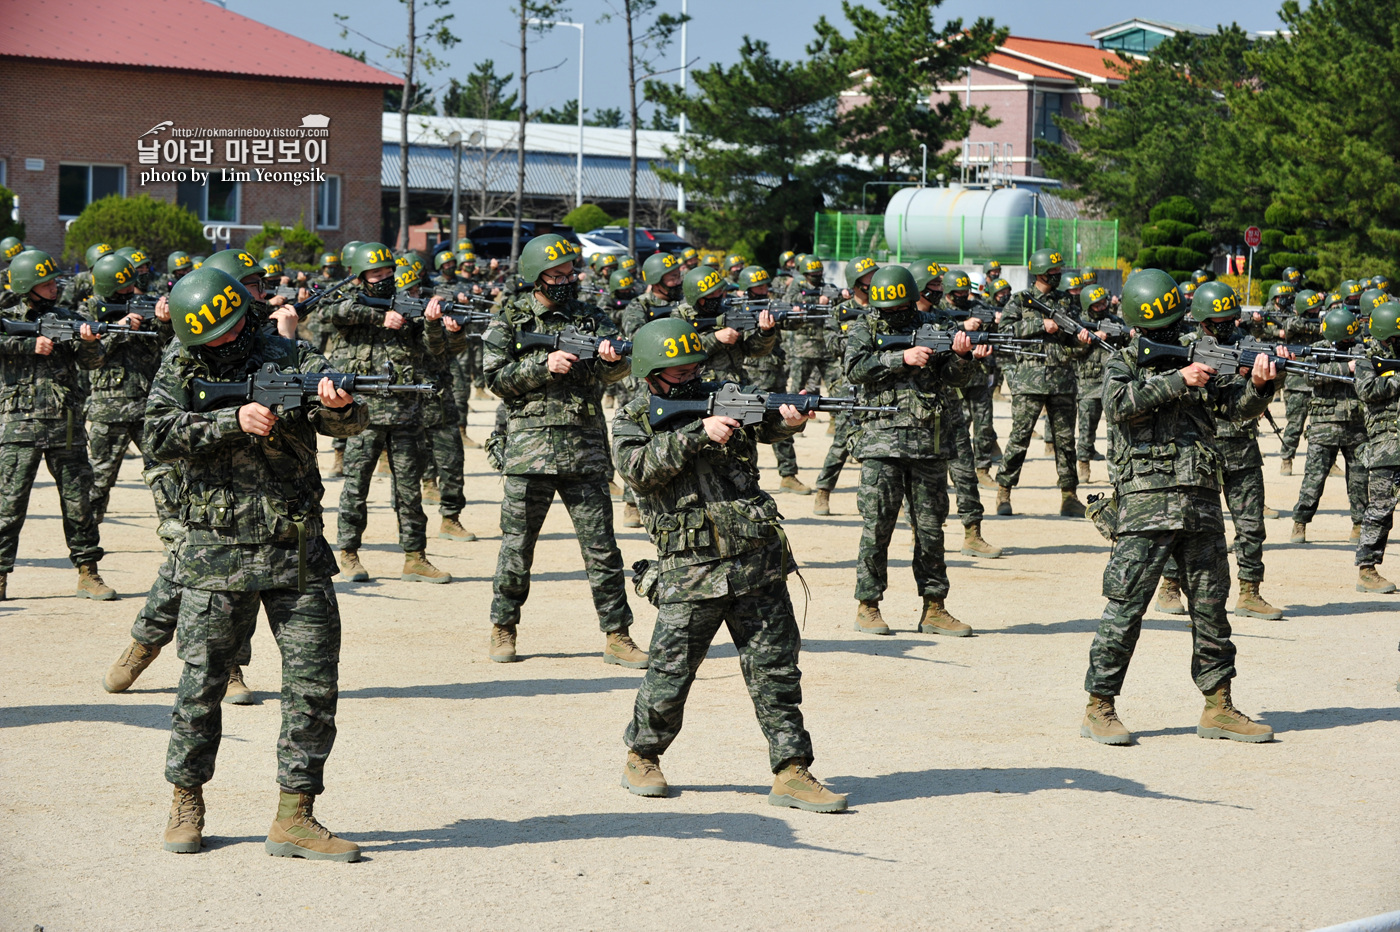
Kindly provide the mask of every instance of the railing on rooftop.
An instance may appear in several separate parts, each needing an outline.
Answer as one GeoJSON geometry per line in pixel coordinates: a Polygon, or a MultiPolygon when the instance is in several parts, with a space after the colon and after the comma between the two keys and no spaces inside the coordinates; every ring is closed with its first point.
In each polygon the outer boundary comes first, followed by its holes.
{"type": "MultiPolygon", "coordinates": [[[[1040,248],[1052,248],[1065,254],[1067,265],[1115,268],[1118,256],[1118,221],[1020,217],[998,218],[949,218],[957,232],[941,250],[915,250],[901,241],[886,241],[884,214],[817,213],[815,219],[813,254],[825,260],[843,261],[866,254],[880,262],[903,262],[919,259],[935,260],[948,265],[982,264],[995,258],[1004,265],[1027,265],[1031,253],[1040,248]],[[999,248],[985,248],[987,242],[1001,243],[999,248]]],[[[896,229],[905,229],[902,215],[896,229]]]]}

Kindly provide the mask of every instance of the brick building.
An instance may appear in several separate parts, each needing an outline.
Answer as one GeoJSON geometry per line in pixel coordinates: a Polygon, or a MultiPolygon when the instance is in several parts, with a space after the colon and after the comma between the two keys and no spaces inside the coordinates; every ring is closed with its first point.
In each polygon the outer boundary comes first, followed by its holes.
{"type": "Polygon", "coordinates": [[[28,244],[61,255],[65,224],[90,201],[112,193],[150,196],[184,204],[237,245],[263,220],[313,224],[329,246],[378,237],[380,226],[383,90],[402,81],[385,72],[201,0],[0,0],[0,82],[7,104],[0,108],[0,183],[15,192],[28,244]]]}

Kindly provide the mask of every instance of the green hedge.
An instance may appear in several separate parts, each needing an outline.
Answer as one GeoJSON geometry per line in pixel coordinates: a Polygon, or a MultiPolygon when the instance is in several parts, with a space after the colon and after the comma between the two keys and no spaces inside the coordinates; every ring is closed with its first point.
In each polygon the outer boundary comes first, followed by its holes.
{"type": "Polygon", "coordinates": [[[81,260],[89,246],[103,241],[117,248],[133,246],[145,250],[152,259],[152,268],[163,269],[169,253],[179,250],[194,254],[204,254],[212,251],[212,244],[203,237],[203,223],[186,208],[142,194],[129,198],[112,195],[90,203],[69,227],[65,236],[62,262],[72,264],[81,260]]]}

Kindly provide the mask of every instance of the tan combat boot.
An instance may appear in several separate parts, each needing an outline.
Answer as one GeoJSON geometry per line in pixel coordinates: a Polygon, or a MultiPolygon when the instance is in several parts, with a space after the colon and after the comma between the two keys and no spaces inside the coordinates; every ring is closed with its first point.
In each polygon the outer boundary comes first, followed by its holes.
{"type": "Polygon", "coordinates": [[[391,466],[387,450],[382,452],[377,464],[374,474],[376,476],[387,476],[391,475],[391,466]]]}
{"type": "Polygon", "coordinates": [[[641,527],[640,514],[635,504],[631,503],[624,503],[621,523],[623,528],[637,528],[641,527]]]}
{"type": "Polygon", "coordinates": [[[1269,620],[1277,620],[1283,617],[1283,611],[1270,604],[1260,594],[1260,582],[1240,580],[1237,602],[1233,610],[1234,615],[1244,617],[1253,617],[1269,620]]]}
{"type": "Polygon", "coordinates": [[[100,601],[110,601],[118,598],[115,590],[106,585],[99,573],[95,561],[78,565],[78,582],[75,596],[100,601]]]}
{"type": "Polygon", "coordinates": [[[810,772],[806,765],[796,760],[789,760],[777,773],[768,799],[771,806],[795,808],[822,813],[832,813],[844,811],[847,807],[847,796],[828,791],[810,772]]]}
{"type": "Polygon", "coordinates": [[[475,541],[477,538],[475,534],[465,529],[460,522],[458,515],[443,516],[438,537],[445,539],[467,542],[475,541]]]}
{"type": "Polygon", "coordinates": [[[235,705],[247,705],[254,704],[255,698],[252,692],[247,686],[240,665],[235,665],[230,669],[223,701],[235,705]]]}
{"type": "Polygon", "coordinates": [[[955,618],[946,610],[943,597],[924,596],[924,606],[919,625],[920,633],[962,637],[969,636],[973,633],[971,627],[955,618]]]}
{"type": "Polygon", "coordinates": [[[1079,483],[1087,484],[1091,482],[1091,473],[1089,461],[1081,460],[1076,463],[1079,483]]]}
{"type": "Polygon", "coordinates": [[[478,386],[474,389],[473,398],[475,400],[490,400],[493,396],[486,391],[483,387],[478,386]]]}
{"type": "Polygon", "coordinates": [[[621,499],[623,496],[623,489],[613,480],[608,480],[608,486],[610,497],[617,499],[621,499]]]}
{"type": "Polygon", "coordinates": [[[1361,525],[1353,525],[1349,537],[1349,543],[1354,544],[1359,543],[1361,538],[1361,525]]]}
{"type": "Polygon", "coordinates": [[[441,584],[450,583],[452,578],[450,573],[439,569],[429,562],[424,551],[405,552],[405,561],[401,576],[401,581],[424,582],[441,584]]]}
{"type": "Polygon", "coordinates": [[[170,814],[163,838],[163,849],[175,853],[198,853],[202,845],[202,831],[205,819],[205,805],[202,794],[202,787],[186,788],[175,786],[170,814]]]}
{"type": "Polygon", "coordinates": [[[1280,469],[1280,476],[1293,476],[1293,459],[1290,457],[1281,460],[1280,469]]]}
{"type": "Polygon", "coordinates": [[[1251,743],[1271,742],[1274,735],[1272,727],[1253,721],[1233,706],[1231,698],[1231,687],[1228,679],[1211,692],[1205,694],[1206,702],[1197,731],[1199,738],[1222,738],[1251,743]]]}
{"type": "Polygon", "coordinates": [[[963,555],[996,558],[1001,557],[1002,549],[988,544],[981,535],[981,521],[968,525],[965,529],[965,539],[960,551],[963,555]]]}
{"type": "Polygon", "coordinates": [[[859,632],[878,635],[889,635],[893,633],[883,619],[878,601],[862,600],[859,605],[854,627],[859,632]]]}
{"type": "Polygon", "coordinates": [[[1117,715],[1113,697],[1091,694],[1081,727],[1081,735],[1102,744],[1115,745],[1129,745],[1132,739],[1131,734],[1117,715]]]}
{"type": "Polygon", "coordinates": [[[493,625],[490,639],[489,658],[494,662],[515,662],[519,659],[516,650],[516,628],[513,626],[493,625]]]}
{"type": "Polygon", "coordinates": [[[334,835],[317,821],[313,813],[315,795],[290,793],[283,791],[279,793],[277,815],[269,830],[264,851],[273,856],[344,862],[354,862],[360,859],[360,846],[334,835]]]}
{"type": "Polygon", "coordinates": [[[1344,471],[1340,465],[1334,462],[1329,471],[1329,477],[1341,477],[1345,475],[1344,471]]]}
{"type": "Polygon", "coordinates": [[[1380,575],[1374,565],[1364,565],[1359,568],[1359,576],[1355,591],[1385,594],[1396,592],[1396,585],[1380,575]]]}
{"type": "Polygon", "coordinates": [[[114,664],[110,667],[103,680],[103,689],[109,693],[119,693],[129,689],[140,675],[161,652],[160,646],[149,646],[133,640],[114,664]]]}
{"type": "Polygon", "coordinates": [[[467,434],[466,426],[462,425],[459,430],[464,449],[479,449],[482,445],[467,434]]]}
{"type": "Polygon", "coordinates": [[[344,476],[344,450],[336,449],[333,453],[333,462],[326,478],[337,479],[342,479],[344,476]]]}
{"type": "Polygon", "coordinates": [[[635,795],[646,797],[664,797],[668,795],[669,787],[659,765],[659,758],[654,756],[643,756],[629,749],[621,783],[622,787],[635,795]]]}
{"type": "Polygon", "coordinates": [[[1295,520],[1293,524],[1292,530],[1290,538],[1290,543],[1297,544],[1307,543],[1306,528],[1306,524],[1295,520]]]}
{"type": "Polygon", "coordinates": [[[1080,518],[1084,517],[1086,513],[1084,504],[1077,497],[1076,490],[1062,490],[1062,500],[1059,512],[1061,516],[1080,518]]]}
{"type": "Polygon", "coordinates": [[[1182,600],[1182,595],[1179,581],[1163,576],[1156,600],[1157,611],[1173,615],[1187,615],[1188,611],[1182,600]]]}
{"type": "Polygon", "coordinates": [[[626,631],[611,632],[607,634],[603,658],[605,663],[618,665],[631,669],[646,669],[648,665],[648,654],[641,650],[626,631]]]}
{"type": "Polygon", "coordinates": [[[440,488],[436,478],[423,478],[421,486],[422,489],[421,498],[423,504],[439,504],[441,500],[440,488]]]}
{"type": "Polygon", "coordinates": [[[1011,487],[999,485],[997,495],[997,506],[996,511],[999,516],[1011,516],[1013,512],[1011,504],[1011,487]]]}
{"type": "Polygon", "coordinates": [[[350,582],[362,582],[370,580],[370,576],[358,557],[357,551],[349,550],[342,550],[339,557],[339,565],[341,570],[350,582]]]}
{"type": "Polygon", "coordinates": [[[812,489],[802,482],[796,475],[781,477],[780,490],[783,491],[801,495],[808,495],[812,493],[812,489]]]}
{"type": "Polygon", "coordinates": [[[990,470],[986,468],[979,468],[975,470],[976,479],[979,487],[990,490],[994,490],[998,488],[997,484],[991,474],[990,470]]]}
{"type": "Polygon", "coordinates": [[[1268,519],[1276,519],[1281,516],[1277,510],[1265,505],[1263,508],[1263,516],[1268,519]]]}
{"type": "Polygon", "coordinates": [[[827,516],[831,515],[830,506],[830,490],[821,489],[817,489],[815,493],[814,508],[814,515],[827,516]]]}

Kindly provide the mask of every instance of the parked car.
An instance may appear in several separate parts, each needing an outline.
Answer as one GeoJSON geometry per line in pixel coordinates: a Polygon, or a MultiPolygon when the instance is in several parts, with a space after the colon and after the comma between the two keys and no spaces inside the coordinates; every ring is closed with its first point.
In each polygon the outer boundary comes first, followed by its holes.
{"type": "Polygon", "coordinates": [[[627,253],[626,246],[605,236],[586,233],[576,234],[583,250],[583,258],[587,261],[591,261],[596,254],[623,256],[627,253]]]}
{"type": "MultiPolygon", "coordinates": [[[[636,231],[636,257],[639,263],[644,261],[653,254],[659,251],[671,253],[678,253],[692,245],[678,236],[674,232],[655,229],[638,227],[636,231]]],[[[604,237],[622,245],[625,249],[628,237],[628,228],[624,226],[611,225],[590,231],[586,235],[590,237],[604,237]]]]}
{"type": "MultiPolygon", "coordinates": [[[[513,222],[509,220],[491,220],[468,231],[467,238],[471,239],[477,256],[507,261],[511,252],[513,222]]],[[[549,233],[556,233],[571,242],[582,246],[580,239],[571,228],[546,221],[523,221],[521,229],[521,247],[532,237],[549,233]]]]}

